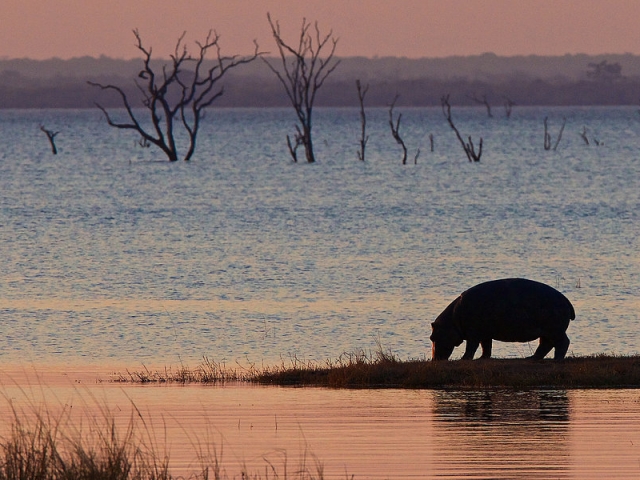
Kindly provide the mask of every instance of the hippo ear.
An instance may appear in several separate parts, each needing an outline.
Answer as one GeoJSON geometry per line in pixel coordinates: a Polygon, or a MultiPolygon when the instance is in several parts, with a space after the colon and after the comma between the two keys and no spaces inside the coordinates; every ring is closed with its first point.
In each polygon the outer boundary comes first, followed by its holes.
{"type": "Polygon", "coordinates": [[[437,323],[433,322],[431,324],[433,330],[435,328],[436,324],[437,323]]]}

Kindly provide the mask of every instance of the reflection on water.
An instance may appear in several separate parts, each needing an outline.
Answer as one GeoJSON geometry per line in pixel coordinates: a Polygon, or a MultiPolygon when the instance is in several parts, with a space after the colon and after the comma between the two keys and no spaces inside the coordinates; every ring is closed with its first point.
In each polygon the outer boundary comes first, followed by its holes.
{"type": "Polygon", "coordinates": [[[567,391],[533,391],[487,390],[483,391],[446,391],[434,392],[433,420],[436,426],[434,430],[434,477],[457,477],[469,478],[479,474],[483,478],[570,478],[570,442],[569,438],[570,412],[569,397],[567,391]]]}
{"type": "MultiPolygon", "coordinates": [[[[347,473],[357,479],[445,478],[542,479],[556,478],[565,479],[640,478],[640,393],[636,390],[468,391],[334,390],[314,388],[282,388],[233,385],[222,387],[136,386],[92,383],[74,373],[58,378],[39,376],[29,385],[22,376],[14,383],[8,380],[16,376],[1,372],[2,395],[16,406],[30,408],[45,403],[51,414],[65,406],[77,426],[87,416],[100,418],[106,407],[121,425],[126,426],[130,420],[133,402],[145,418],[146,425],[152,428],[158,448],[168,447],[173,474],[188,474],[199,466],[195,447],[218,452],[229,476],[238,475],[244,465],[251,472],[264,472],[269,460],[282,475],[286,455],[288,470],[293,472],[306,450],[308,463],[313,466],[314,456],[323,464],[326,479],[344,479],[347,473]]],[[[8,403],[0,400],[0,418],[7,419],[10,412],[8,403]]],[[[8,422],[1,422],[0,437],[11,427],[8,422]]]]}

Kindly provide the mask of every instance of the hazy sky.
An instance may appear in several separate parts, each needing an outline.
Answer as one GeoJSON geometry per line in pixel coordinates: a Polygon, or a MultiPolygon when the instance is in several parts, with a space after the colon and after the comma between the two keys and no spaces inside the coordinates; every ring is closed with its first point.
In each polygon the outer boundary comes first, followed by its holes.
{"type": "Polygon", "coordinates": [[[294,39],[303,17],[318,21],[322,32],[331,29],[340,38],[337,55],[436,57],[493,52],[500,55],[538,54],[545,55],[616,53],[640,53],[640,0],[251,0],[0,0],[0,57],[63,58],[104,55],[122,58],[138,57],[130,30],[138,28],[145,44],[153,46],[155,55],[165,57],[172,51],[178,36],[186,29],[188,40],[203,39],[211,27],[220,34],[223,54],[248,53],[252,48],[252,40],[256,39],[264,51],[274,51],[266,17],[267,12],[280,21],[283,31],[294,39]]]}

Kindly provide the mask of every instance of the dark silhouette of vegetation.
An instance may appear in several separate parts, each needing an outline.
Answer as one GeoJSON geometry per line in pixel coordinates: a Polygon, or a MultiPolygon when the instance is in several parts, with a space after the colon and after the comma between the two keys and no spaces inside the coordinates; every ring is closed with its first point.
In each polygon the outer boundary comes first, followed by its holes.
{"type": "Polygon", "coordinates": [[[360,149],[358,152],[358,157],[360,161],[365,161],[365,153],[366,145],[368,141],[369,137],[366,133],[366,116],[364,106],[364,99],[369,88],[369,84],[363,88],[359,79],[356,82],[356,87],[357,89],[360,107],[361,130],[360,145],[360,149]]]}
{"type": "Polygon", "coordinates": [[[162,66],[162,71],[157,71],[152,64],[152,49],[144,46],[139,32],[134,30],[137,48],[143,55],[143,69],[139,72],[136,84],[143,97],[142,104],[147,110],[151,120],[152,128],[144,127],[137,117],[126,93],[122,88],[114,85],[90,81],[90,85],[106,90],[114,91],[118,94],[127,114],[128,119],[124,121],[115,120],[101,104],[95,104],[104,114],[110,126],[120,129],[129,129],[138,132],[143,140],[160,148],[170,161],[178,161],[179,155],[175,135],[176,124],[181,124],[188,136],[189,141],[187,151],[183,159],[188,162],[195,152],[197,136],[202,118],[206,109],[223,94],[223,88],[217,86],[227,72],[237,66],[251,62],[260,55],[257,44],[253,54],[247,57],[223,57],[220,50],[218,33],[210,31],[203,43],[196,42],[199,51],[196,56],[191,56],[183,43],[185,32],[179,37],[174,52],[171,56],[171,64],[162,66]],[[206,55],[211,48],[216,51],[216,59],[211,66],[205,66],[206,55]]]}
{"type": "Polygon", "coordinates": [[[622,78],[622,66],[618,63],[610,63],[606,60],[602,60],[601,62],[590,62],[588,65],[587,77],[597,81],[612,82],[622,78]]]}
{"type": "MultiPolygon", "coordinates": [[[[389,124],[391,131],[393,137],[396,141],[402,148],[403,152],[402,164],[405,165],[407,164],[407,155],[408,151],[406,145],[399,132],[402,114],[398,115],[397,119],[394,120],[393,110],[398,99],[400,95],[396,95],[389,107],[389,124]]],[[[416,152],[414,159],[414,164],[417,164],[417,160],[421,151],[418,149],[416,152]]]]}
{"type": "Polygon", "coordinates": [[[40,130],[44,132],[46,134],[50,144],[52,150],[52,154],[55,155],[58,153],[57,148],[55,142],[55,138],[59,133],[60,132],[50,130],[45,128],[44,125],[40,125],[40,130]]]}
{"type": "Polygon", "coordinates": [[[279,23],[272,21],[271,16],[266,14],[280,55],[281,69],[275,67],[273,63],[262,57],[266,64],[277,77],[283,86],[291,104],[295,111],[299,122],[295,127],[296,131],[293,140],[287,134],[287,144],[294,163],[298,161],[297,150],[301,145],[304,149],[307,162],[312,164],[316,161],[313,148],[312,133],[312,114],[317,93],[328,77],[336,68],[340,62],[334,59],[334,55],[338,40],[334,37],[331,30],[327,35],[321,36],[317,21],[314,25],[315,35],[310,32],[311,24],[303,19],[299,38],[296,46],[291,46],[283,40],[279,23]]]}
{"type": "Polygon", "coordinates": [[[590,144],[587,134],[587,130],[586,127],[583,127],[583,130],[580,135],[583,140],[588,147],[590,144]]]}
{"type": "Polygon", "coordinates": [[[508,120],[511,117],[513,106],[517,105],[516,104],[516,103],[506,96],[504,101],[505,115],[508,120]]]}
{"type": "MultiPolygon", "coordinates": [[[[548,151],[551,149],[551,137],[548,131],[548,117],[545,117],[543,124],[544,124],[544,149],[548,151]]],[[[563,118],[563,123],[559,132],[555,143],[552,150],[556,151],[559,144],[561,140],[562,136],[566,123],[566,118],[563,118]]]]}
{"type": "Polygon", "coordinates": [[[397,119],[394,120],[393,110],[396,102],[398,98],[397,94],[393,101],[389,107],[389,124],[391,131],[392,136],[401,147],[403,151],[402,164],[406,166],[407,160],[407,148],[404,142],[399,133],[400,125],[402,114],[398,115],[397,119]]]}
{"type": "Polygon", "coordinates": [[[632,388],[640,386],[640,357],[620,357],[599,355],[590,357],[570,357],[561,362],[550,360],[535,361],[524,359],[494,359],[478,361],[461,360],[446,362],[419,360],[400,361],[390,353],[361,354],[340,357],[338,361],[328,365],[313,365],[300,363],[265,372],[255,379],[260,383],[286,385],[311,385],[344,388],[384,387],[391,388],[483,388],[498,387],[521,388],[549,387],[560,388],[632,388]]]}
{"type": "MultiPolygon", "coordinates": [[[[264,473],[248,471],[247,467],[240,465],[238,475],[230,475],[222,462],[223,445],[193,443],[194,453],[193,464],[188,466],[193,470],[185,476],[172,474],[165,430],[165,444],[158,442],[151,420],[132,402],[129,424],[122,424],[106,405],[97,405],[103,415],[81,417],[79,428],[71,419],[71,406],[67,405],[61,414],[48,412],[46,405],[26,411],[19,410],[11,404],[12,415],[3,419],[9,429],[7,434],[0,439],[0,480],[171,480],[186,479],[200,480],[261,479],[264,473]]],[[[324,479],[323,466],[306,447],[301,453],[298,464],[289,465],[285,454],[281,467],[265,457],[266,478],[279,478],[295,480],[324,479]]]]}
{"type": "Polygon", "coordinates": [[[493,116],[492,112],[491,107],[487,99],[487,95],[486,94],[481,98],[479,98],[474,94],[469,96],[469,98],[475,102],[475,103],[484,105],[487,111],[487,117],[492,118],[493,116]]]}
{"type": "Polygon", "coordinates": [[[443,362],[420,359],[402,361],[389,350],[378,344],[374,351],[359,350],[341,354],[337,359],[318,362],[303,360],[293,356],[277,365],[258,368],[254,365],[231,369],[206,359],[204,364],[192,370],[184,367],[177,371],[166,370],[156,371],[128,372],[117,380],[122,382],[145,383],[223,383],[227,381],[238,381],[263,384],[304,386],[322,386],[336,388],[476,388],[499,387],[524,388],[548,387],[567,388],[640,388],[640,356],[597,355],[581,357],[566,357],[563,361],[519,359],[456,360],[443,362]]]}
{"type": "MultiPolygon", "coordinates": [[[[509,98],[519,106],[540,105],[544,106],[637,105],[640,88],[640,55],[609,55],[605,56],[569,55],[558,57],[501,57],[486,54],[477,56],[427,59],[342,57],[340,66],[326,82],[316,100],[316,106],[358,106],[358,99],[352,94],[354,79],[359,78],[370,86],[367,96],[367,107],[385,107],[396,92],[401,92],[403,106],[439,106],[442,91],[450,93],[452,102],[459,106],[476,104],[467,94],[479,91],[490,99],[509,98]],[[613,81],[608,81],[601,75],[594,75],[598,68],[588,64],[601,65],[604,60],[607,66],[618,64],[624,73],[613,81]]],[[[0,108],[94,108],[96,101],[108,109],[122,106],[120,95],[104,94],[86,84],[86,79],[97,83],[120,85],[136,106],[141,93],[133,82],[140,70],[140,60],[120,60],[103,57],[97,58],[83,57],[65,60],[0,59],[0,108]]],[[[278,107],[291,105],[280,82],[263,62],[253,62],[232,71],[225,79],[225,94],[214,102],[216,107],[278,107]]],[[[163,61],[155,59],[152,63],[153,70],[161,72],[163,61]]]]}
{"type": "Polygon", "coordinates": [[[480,138],[477,153],[471,137],[470,135],[467,142],[464,141],[459,131],[453,121],[451,113],[451,106],[449,100],[449,94],[441,97],[441,104],[443,113],[448,123],[456,135],[465,152],[467,157],[470,162],[479,162],[482,154],[483,144],[483,137],[480,138]]]}

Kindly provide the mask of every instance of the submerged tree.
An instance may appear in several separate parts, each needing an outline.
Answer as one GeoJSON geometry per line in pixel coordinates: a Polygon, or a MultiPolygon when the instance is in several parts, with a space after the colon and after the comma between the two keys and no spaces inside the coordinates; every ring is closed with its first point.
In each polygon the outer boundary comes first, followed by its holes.
{"type": "Polygon", "coordinates": [[[322,86],[327,77],[332,73],[340,62],[333,59],[338,39],[334,38],[331,30],[325,37],[321,35],[317,22],[314,25],[314,33],[310,32],[311,24],[303,19],[297,46],[286,44],[282,37],[279,23],[272,21],[270,14],[266,14],[281,58],[281,69],[277,68],[270,62],[263,57],[266,64],[275,74],[282,84],[297,116],[299,124],[295,125],[296,131],[293,141],[287,134],[287,142],[290,153],[294,162],[298,161],[297,152],[298,147],[303,146],[308,164],[315,162],[312,138],[312,112],[317,92],[322,86]]]}
{"type": "Polygon", "coordinates": [[[360,149],[358,152],[358,157],[361,161],[365,162],[365,153],[366,145],[370,137],[366,133],[366,116],[364,106],[364,100],[369,88],[368,84],[363,88],[359,79],[356,79],[356,85],[360,107],[361,130],[360,145],[360,149]]]}
{"type": "Polygon", "coordinates": [[[229,70],[243,64],[254,61],[259,55],[257,42],[253,54],[245,57],[237,56],[225,57],[221,55],[218,34],[211,30],[203,43],[197,42],[198,54],[192,57],[183,42],[186,32],[179,37],[169,65],[164,64],[161,71],[156,71],[152,65],[152,48],[144,47],[138,30],[133,30],[137,42],[136,47],[142,52],[144,66],[137,76],[141,79],[135,82],[142,95],[142,103],[150,117],[152,127],[143,126],[123,88],[111,84],[105,85],[93,82],[87,83],[105,90],[112,90],[120,94],[128,119],[124,121],[115,120],[102,105],[95,104],[104,114],[110,126],[120,129],[130,129],[136,131],[141,137],[141,142],[159,147],[167,156],[171,162],[180,159],[175,137],[175,125],[182,125],[188,136],[188,148],[183,158],[186,162],[191,159],[195,150],[198,131],[206,108],[223,94],[223,87],[218,87],[218,83],[229,70]],[[216,57],[211,65],[205,65],[206,54],[212,49],[216,52],[216,57]]]}
{"type": "Polygon", "coordinates": [[[493,117],[491,106],[488,101],[487,96],[486,94],[481,97],[483,98],[479,98],[474,94],[472,95],[468,95],[468,97],[476,103],[484,105],[487,111],[487,114],[489,118],[493,117]]]}
{"type": "Polygon", "coordinates": [[[50,144],[52,150],[52,154],[55,155],[58,153],[57,148],[55,142],[55,138],[59,133],[58,131],[54,131],[52,130],[46,129],[44,125],[40,125],[40,130],[44,132],[46,134],[50,144]]]}
{"type": "Polygon", "coordinates": [[[470,162],[479,162],[482,154],[483,144],[483,137],[480,138],[477,153],[471,137],[470,135],[468,138],[468,142],[465,142],[453,121],[451,113],[451,107],[449,101],[449,96],[448,94],[441,97],[441,104],[443,113],[448,123],[455,134],[464,150],[467,157],[470,162]]]}
{"type": "MultiPolygon", "coordinates": [[[[548,131],[548,117],[545,117],[543,122],[544,126],[544,149],[548,151],[551,149],[551,137],[548,131]]],[[[553,150],[556,151],[559,144],[561,140],[562,136],[566,123],[566,118],[563,118],[563,123],[558,134],[556,141],[553,147],[553,150]]]]}
{"type": "MultiPolygon", "coordinates": [[[[402,114],[398,115],[397,119],[394,120],[393,110],[398,99],[399,95],[397,93],[389,107],[389,124],[391,131],[393,137],[396,141],[401,147],[403,151],[403,155],[402,164],[405,165],[407,164],[407,158],[408,150],[404,141],[399,133],[402,114]]],[[[417,149],[414,159],[414,164],[417,164],[417,160],[420,153],[420,149],[417,149]]]]}

